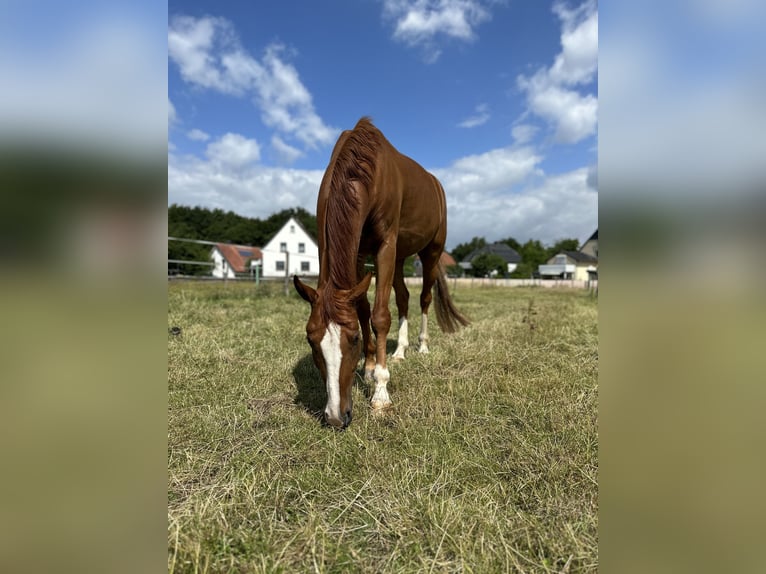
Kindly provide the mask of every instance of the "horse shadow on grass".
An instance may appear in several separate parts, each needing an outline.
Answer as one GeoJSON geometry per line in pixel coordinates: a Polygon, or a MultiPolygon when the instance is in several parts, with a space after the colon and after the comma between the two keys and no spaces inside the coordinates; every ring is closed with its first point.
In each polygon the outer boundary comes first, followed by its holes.
{"type": "Polygon", "coordinates": [[[297,393],[294,402],[315,418],[321,420],[324,407],[326,403],[326,391],[324,383],[318,370],[314,364],[311,354],[307,354],[297,362],[292,371],[297,393]]]}
{"type": "MultiPolygon", "coordinates": [[[[312,355],[308,353],[295,364],[292,373],[297,393],[294,402],[317,420],[322,421],[327,398],[325,383],[313,361],[312,355]]],[[[355,372],[354,385],[362,391],[367,399],[371,399],[372,395],[370,387],[375,386],[364,381],[364,367],[361,360],[355,372]]],[[[387,340],[387,352],[389,356],[395,351],[397,344],[395,340],[387,340]]]]}

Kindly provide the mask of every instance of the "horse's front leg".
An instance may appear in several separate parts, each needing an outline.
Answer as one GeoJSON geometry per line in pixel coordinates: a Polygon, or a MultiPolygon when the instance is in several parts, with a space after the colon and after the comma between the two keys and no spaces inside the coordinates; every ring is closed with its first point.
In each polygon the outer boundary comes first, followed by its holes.
{"type": "Polygon", "coordinates": [[[388,407],[392,404],[387,391],[387,385],[390,379],[390,375],[386,362],[386,343],[391,324],[391,316],[388,305],[394,273],[395,261],[395,236],[392,241],[384,244],[383,248],[378,253],[376,259],[377,274],[375,300],[372,312],[372,324],[376,337],[376,364],[374,370],[375,391],[371,403],[373,411],[379,411],[388,407]]]}
{"type": "MultiPolygon", "coordinates": [[[[364,373],[365,381],[372,381],[374,372],[376,347],[372,337],[370,320],[371,318],[371,310],[369,301],[366,294],[358,298],[356,302],[356,307],[362,335],[362,349],[364,361],[364,373]]],[[[365,256],[360,254],[357,263],[357,276],[361,278],[365,276],[365,256]]]]}
{"type": "Polygon", "coordinates": [[[357,302],[357,311],[361,329],[363,349],[365,381],[373,381],[374,370],[376,363],[376,346],[372,338],[370,321],[371,315],[371,310],[369,301],[366,296],[360,297],[357,302]]]}

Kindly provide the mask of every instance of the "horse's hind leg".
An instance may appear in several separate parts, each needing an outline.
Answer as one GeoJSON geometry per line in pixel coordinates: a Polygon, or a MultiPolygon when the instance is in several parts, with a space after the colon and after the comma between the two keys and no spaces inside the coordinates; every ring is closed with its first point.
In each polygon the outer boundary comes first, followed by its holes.
{"type": "Polygon", "coordinates": [[[396,261],[396,266],[393,283],[393,287],[395,291],[395,296],[399,319],[398,341],[396,350],[393,355],[393,359],[400,360],[405,358],[405,353],[409,345],[408,332],[408,306],[409,294],[404,280],[403,269],[403,260],[396,261]]]}
{"type": "Polygon", "coordinates": [[[418,352],[422,353],[428,353],[428,314],[432,298],[432,289],[440,271],[438,260],[439,255],[434,256],[428,248],[419,253],[422,262],[423,278],[423,284],[420,298],[421,314],[421,326],[418,340],[419,344],[418,352]]]}

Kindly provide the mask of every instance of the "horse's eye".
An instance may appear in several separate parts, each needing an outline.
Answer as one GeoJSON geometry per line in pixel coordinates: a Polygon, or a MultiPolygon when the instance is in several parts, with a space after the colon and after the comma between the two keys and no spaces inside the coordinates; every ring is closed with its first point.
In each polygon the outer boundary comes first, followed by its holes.
{"type": "Polygon", "coordinates": [[[353,336],[352,340],[352,344],[356,345],[359,341],[359,338],[360,336],[358,332],[353,336]]]}

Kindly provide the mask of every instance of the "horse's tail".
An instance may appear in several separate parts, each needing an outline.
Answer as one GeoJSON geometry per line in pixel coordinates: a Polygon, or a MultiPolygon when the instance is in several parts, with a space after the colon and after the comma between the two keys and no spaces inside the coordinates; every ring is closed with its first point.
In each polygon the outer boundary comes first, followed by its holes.
{"type": "Polygon", "coordinates": [[[456,331],[460,325],[465,326],[469,325],[470,321],[457,310],[449,294],[447,282],[444,270],[440,268],[435,285],[434,298],[437,322],[444,333],[452,333],[456,331]]]}

